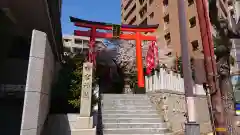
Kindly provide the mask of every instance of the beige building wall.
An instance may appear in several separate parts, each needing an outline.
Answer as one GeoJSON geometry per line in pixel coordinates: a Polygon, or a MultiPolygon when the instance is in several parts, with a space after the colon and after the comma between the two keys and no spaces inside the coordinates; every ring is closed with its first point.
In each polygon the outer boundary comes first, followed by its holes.
{"type": "MultiPolygon", "coordinates": [[[[122,10],[121,12],[122,16],[122,24],[129,24],[140,25],[149,24],[147,25],[155,24],[159,24],[159,27],[156,32],[151,34],[157,35],[158,44],[160,48],[169,48],[164,52],[170,57],[175,57],[176,55],[180,56],[181,54],[180,36],[179,31],[179,25],[178,8],[178,4],[176,0],[122,0],[122,6],[121,4],[122,10]]],[[[186,14],[186,18],[187,18],[186,22],[188,35],[188,41],[189,51],[192,56],[198,54],[202,55],[202,43],[200,31],[198,18],[196,6],[194,0],[185,0],[186,14]],[[196,50],[193,49],[193,46],[198,46],[198,49],[196,50]]]]}

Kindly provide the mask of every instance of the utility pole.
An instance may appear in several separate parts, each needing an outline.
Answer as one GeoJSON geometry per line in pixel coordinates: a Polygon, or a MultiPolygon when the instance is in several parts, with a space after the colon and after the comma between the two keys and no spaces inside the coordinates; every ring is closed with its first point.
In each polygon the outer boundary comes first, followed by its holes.
{"type": "Polygon", "coordinates": [[[193,91],[193,86],[192,73],[191,69],[189,53],[188,46],[188,41],[187,36],[188,38],[186,24],[185,1],[183,0],[178,0],[178,7],[179,25],[180,33],[181,49],[182,61],[183,71],[184,83],[185,93],[185,97],[187,109],[187,121],[185,124],[185,135],[200,135],[200,125],[197,123],[196,118],[195,98],[193,91]]]}
{"type": "Polygon", "coordinates": [[[222,100],[221,95],[221,91],[220,91],[218,82],[217,78],[216,61],[214,57],[214,50],[213,45],[212,34],[210,30],[210,21],[207,10],[208,10],[206,0],[196,0],[196,4],[198,15],[201,34],[203,45],[205,64],[206,76],[209,88],[209,93],[211,97],[212,108],[213,116],[213,120],[215,129],[214,134],[219,135],[227,135],[226,128],[226,126],[224,114],[224,109],[222,100]]]}

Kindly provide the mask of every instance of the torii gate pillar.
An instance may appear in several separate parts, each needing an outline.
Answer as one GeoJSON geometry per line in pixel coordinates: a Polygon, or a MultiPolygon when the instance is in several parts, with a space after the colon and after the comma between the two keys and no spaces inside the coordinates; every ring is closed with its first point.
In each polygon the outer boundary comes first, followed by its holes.
{"type": "MultiPolygon", "coordinates": [[[[144,79],[143,70],[142,53],[141,41],[140,37],[140,35],[141,37],[140,32],[136,32],[136,57],[137,69],[138,85],[139,89],[144,89],[144,81],[145,83],[144,79]]],[[[141,92],[145,90],[140,90],[141,92]]]]}

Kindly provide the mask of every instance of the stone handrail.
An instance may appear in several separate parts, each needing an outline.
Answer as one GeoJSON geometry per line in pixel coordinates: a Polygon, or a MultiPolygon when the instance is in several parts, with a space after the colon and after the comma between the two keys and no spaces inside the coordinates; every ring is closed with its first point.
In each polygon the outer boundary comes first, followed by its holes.
{"type": "MultiPolygon", "coordinates": [[[[180,74],[174,73],[171,71],[167,71],[162,68],[160,68],[159,72],[157,71],[153,71],[155,72],[154,75],[149,76],[145,76],[146,92],[155,92],[163,90],[169,90],[179,92],[183,92],[184,94],[184,80],[181,76],[180,74]]],[[[196,84],[193,85],[193,90],[196,95],[205,95],[205,92],[202,85],[196,84]]]]}

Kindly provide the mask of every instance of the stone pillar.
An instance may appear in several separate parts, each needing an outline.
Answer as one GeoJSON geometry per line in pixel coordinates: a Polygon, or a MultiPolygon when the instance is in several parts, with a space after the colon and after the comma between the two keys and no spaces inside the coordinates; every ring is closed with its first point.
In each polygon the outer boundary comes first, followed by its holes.
{"type": "Polygon", "coordinates": [[[160,82],[159,81],[160,85],[160,90],[163,90],[164,88],[164,80],[163,75],[164,77],[163,73],[164,75],[163,71],[164,72],[162,68],[160,68],[160,72],[159,76],[160,82]]]}
{"type": "Polygon", "coordinates": [[[93,118],[91,115],[92,108],[91,107],[92,89],[93,70],[93,64],[89,62],[85,62],[83,65],[82,83],[81,100],[80,98],[81,103],[80,110],[80,115],[77,119],[75,123],[71,126],[71,134],[73,135],[77,134],[96,135],[96,127],[93,127],[93,118]]]}
{"type": "Polygon", "coordinates": [[[152,92],[153,90],[153,76],[151,76],[153,75],[149,76],[149,91],[152,92]]]}
{"type": "Polygon", "coordinates": [[[175,90],[174,87],[173,74],[172,70],[171,72],[170,70],[169,76],[170,88],[169,86],[170,90],[175,90]]]}
{"type": "Polygon", "coordinates": [[[90,117],[91,109],[91,105],[92,89],[92,81],[93,75],[92,77],[93,64],[88,62],[87,62],[83,64],[83,68],[82,83],[81,99],[80,116],[81,117],[90,117]]]}
{"type": "Polygon", "coordinates": [[[85,62],[83,65],[82,85],[81,98],[80,116],[78,121],[75,125],[75,128],[78,129],[93,129],[93,117],[89,115],[91,115],[91,104],[92,92],[92,88],[93,68],[93,64],[89,62],[85,62]]]}
{"type": "Polygon", "coordinates": [[[149,77],[147,76],[145,76],[145,86],[146,92],[149,92],[149,77]]]}
{"type": "Polygon", "coordinates": [[[40,135],[43,128],[43,126],[47,117],[49,109],[50,92],[51,88],[52,80],[54,74],[53,69],[54,71],[54,59],[51,48],[47,39],[47,37],[46,33],[40,31],[34,30],[33,29],[32,35],[30,52],[29,59],[27,76],[24,100],[24,104],[23,108],[21,128],[20,135],[40,135]]]}
{"type": "Polygon", "coordinates": [[[158,83],[157,78],[158,80],[157,75],[157,71],[154,71],[153,80],[153,88],[154,86],[153,91],[157,91],[157,81],[158,83]]]}
{"type": "Polygon", "coordinates": [[[170,88],[170,79],[169,81],[170,77],[168,71],[165,71],[166,85],[166,89],[169,90],[170,90],[169,86],[170,88]]]}

